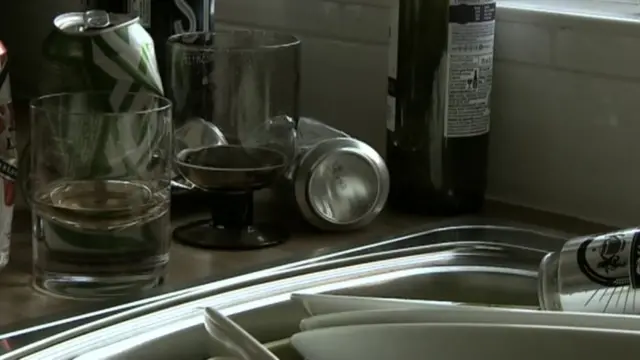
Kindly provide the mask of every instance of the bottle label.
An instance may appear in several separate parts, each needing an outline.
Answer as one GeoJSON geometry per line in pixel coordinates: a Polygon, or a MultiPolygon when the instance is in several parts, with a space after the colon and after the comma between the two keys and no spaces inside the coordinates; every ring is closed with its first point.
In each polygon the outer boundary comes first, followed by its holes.
{"type": "Polygon", "coordinates": [[[386,119],[387,129],[392,132],[395,131],[396,113],[396,95],[395,91],[396,87],[397,65],[398,55],[398,37],[399,15],[399,0],[392,0],[391,16],[388,34],[389,41],[388,64],[388,88],[386,114],[386,119]]]}
{"type": "MultiPolygon", "coordinates": [[[[198,25],[197,16],[195,11],[193,7],[185,0],[174,0],[174,3],[180,13],[184,18],[180,20],[176,20],[173,25],[173,30],[174,34],[181,34],[187,32],[194,32],[198,30],[198,25]]],[[[208,31],[209,29],[209,21],[208,10],[205,6],[210,2],[204,1],[203,3],[204,9],[202,9],[203,19],[203,29],[201,30],[208,31]]]]}
{"type": "Polygon", "coordinates": [[[128,0],[127,4],[128,4],[127,12],[133,14],[134,14],[140,18],[140,22],[142,26],[148,29],[151,25],[151,0],[128,0]]]}
{"type": "MultiPolygon", "coordinates": [[[[213,4],[210,0],[195,2],[190,2],[186,0],[172,0],[175,7],[172,10],[174,15],[178,15],[181,17],[172,23],[172,34],[181,34],[187,32],[206,31],[210,31],[210,18],[213,14],[213,4]],[[202,28],[198,29],[198,16],[194,5],[201,4],[198,8],[203,15],[201,19],[202,21],[202,28]]],[[[142,26],[148,29],[151,27],[151,0],[127,0],[127,11],[139,17],[142,26]]]]}
{"type": "Polygon", "coordinates": [[[481,135],[489,132],[490,122],[490,98],[492,79],[496,4],[496,0],[451,0],[449,11],[449,27],[447,73],[448,94],[445,106],[445,117],[444,136],[449,137],[465,137],[481,135]]]}

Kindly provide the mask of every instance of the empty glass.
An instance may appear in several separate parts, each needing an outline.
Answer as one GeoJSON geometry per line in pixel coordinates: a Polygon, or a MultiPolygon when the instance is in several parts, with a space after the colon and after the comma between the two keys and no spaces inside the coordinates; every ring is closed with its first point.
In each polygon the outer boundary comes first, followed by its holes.
{"type": "Polygon", "coordinates": [[[168,261],[171,229],[169,212],[172,147],[171,105],[168,99],[145,93],[93,93],[87,92],[45,96],[31,101],[30,151],[28,195],[33,210],[34,286],[49,293],[72,298],[88,298],[120,295],[154,287],[161,281],[168,261]]]}
{"type": "Polygon", "coordinates": [[[176,229],[175,238],[186,243],[211,248],[248,249],[277,244],[286,239],[286,232],[276,226],[255,223],[253,219],[253,192],[270,186],[287,168],[295,152],[295,124],[298,118],[299,68],[299,40],[292,36],[270,32],[239,30],[213,33],[189,33],[173,36],[168,41],[170,68],[167,90],[174,104],[174,121],[176,129],[175,165],[177,171],[194,187],[207,193],[203,197],[211,205],[211,217],[176,229]]]}

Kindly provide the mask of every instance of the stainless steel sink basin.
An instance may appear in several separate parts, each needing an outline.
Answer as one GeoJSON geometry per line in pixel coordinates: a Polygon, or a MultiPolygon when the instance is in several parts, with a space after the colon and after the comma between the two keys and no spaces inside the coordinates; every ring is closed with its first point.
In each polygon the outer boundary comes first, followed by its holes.
{"type": "Polygon", "coordinates": [[[439,227],[420,233],[330,255],[313,262],[305,262],[268,272],[258,273],[239,279],[227,279],[225,283],[181,295],[120,313],[40,340],[3,356],[0,360],[17,359],[205,359],[211,354],[203,324],[203,308],[211,305],[232,318],[261,341],[269,342],[289,337],[299,329],[299,323],[306,315],[302,307],[290,300],[292,293],[319,293],[453,301],[486,304],[504,304],[527,307],[537,306],[537,268],[540,260],[548,252],[560,248],[566,235],[536,229],[486,224],[486,220],[482,224],[439,227]]]}

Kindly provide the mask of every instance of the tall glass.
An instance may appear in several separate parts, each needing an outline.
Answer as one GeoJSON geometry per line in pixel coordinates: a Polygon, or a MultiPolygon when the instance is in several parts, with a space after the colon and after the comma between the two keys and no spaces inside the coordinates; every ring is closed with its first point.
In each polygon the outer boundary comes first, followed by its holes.
{"type": "Polygon", "coordinates": [[[175,238],[186,243],[210,248],[249,249],[278,244],[286,238],[285,232],[271,224],[257,223],[253,218],[253,192],[270,186],[287,168],[295,153],[295,125],[298,119],[300,68],[300,41],[292,35],[263,31],[236,30],[211,33],[188,33],[174,36],[168,39],[169,81],[166,88],[174,106],[176,170],[195,188],[205,192],[201,198],[211,205],[211,218],[175,229],[175,238]]]}
{"type": "Polygon", "coordinates": [[[94,298],[127,294],[154,287],[162,281],[169,256],[171,226],[169,217],[172,141],[171,103],[168,99],[145,93],[87,93],[52,94],[31,101],[30,154],[28,188],[28,195],[33,211],[33,283],[35,287],[48,293],[71,298],[94,298]]]}

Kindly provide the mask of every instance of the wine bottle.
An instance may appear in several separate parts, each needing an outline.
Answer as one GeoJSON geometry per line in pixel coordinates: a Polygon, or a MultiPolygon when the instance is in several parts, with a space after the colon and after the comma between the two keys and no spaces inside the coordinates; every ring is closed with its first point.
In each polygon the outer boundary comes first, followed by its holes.
{"type": "Polygon", "coordinates": [[[390,204],[400,210],[437,215],[453,215],[478,211],[483,207],[486,184],[490,113],[490,98],[492,79],[496,0],[399,0],[392,8],[389,36],[388,90],[387,103],[387,159],[391,181],[390,204]]]}

